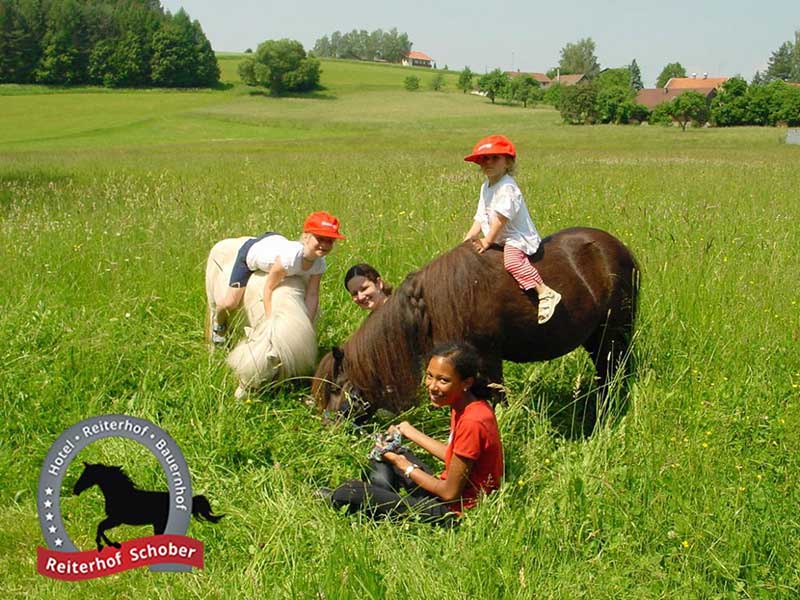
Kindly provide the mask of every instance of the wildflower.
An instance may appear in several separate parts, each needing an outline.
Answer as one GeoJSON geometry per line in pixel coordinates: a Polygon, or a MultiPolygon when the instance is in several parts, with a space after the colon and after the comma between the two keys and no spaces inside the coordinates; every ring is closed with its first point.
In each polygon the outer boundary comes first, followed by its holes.
{"type": "Polygon", "coordinates": [[[704,448],[708,448],[708,443],[704,442],[702,444],[703,449],[704,448]]]}
{"type": "Polygon", "coordinates": [[[683,548],[689,548],[689,544],[688,540],[683,540],[682,544],[683,548]]]}

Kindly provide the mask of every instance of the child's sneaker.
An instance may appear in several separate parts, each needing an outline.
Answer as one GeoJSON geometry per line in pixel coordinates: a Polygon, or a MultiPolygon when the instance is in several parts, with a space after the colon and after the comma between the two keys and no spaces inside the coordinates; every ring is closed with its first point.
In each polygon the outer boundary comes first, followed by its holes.
{"type": "Polygon", "coordinates": [[[556,307],[561,299],[561,294],[549,288],[539,296],[538,315],[538,323],[543,324],[550,320],[556,307]]]}
{"type": "Polygon", "coordinates": [[[211,342],[216,346],[223,346],[226,342],[226,326],[217,324],[215,320],[212,327],[211,342]]]}

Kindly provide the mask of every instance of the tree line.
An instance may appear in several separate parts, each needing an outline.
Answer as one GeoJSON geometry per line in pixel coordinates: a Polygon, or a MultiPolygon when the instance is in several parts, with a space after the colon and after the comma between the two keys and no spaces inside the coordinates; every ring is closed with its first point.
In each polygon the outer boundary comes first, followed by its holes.
{"type": "MultiPolygon", "coordinates": [[[[559,66],[548,71],[547,76],[553,80],[557,75],[582,74],[585,78],[576,85],[567,86],[554,82],[543,89],[538,81],[526,74],[509,74],[496,69],[477,78],[477,88],[494,103],[498,97],[510,104],[535,105],[539,102],[551,104],[559,110],[564,121],[572,124],[595,123],[612,123],[621,124],[646,122],[664,124],[678,123],[684,130],[688,124],[703,125],[707,123],[718,126],[787,124],[791,126],[800,125],[800,87],[791,84],[800,81],[800,32],[796,32],[795,42],[785,42],[774,52],[764,73],[757,73],[750,85],[740,76],[729,79],[711,100],[698,92],[687,92],[652,109],[636,102],[637,92],[643,88],[640,69],[635,59],[626,67],[601,69],[595,53],[595,45],[591,38],[585,38],[562,48],[559,66]]],[[[657,87],[664,87],[671,78],[688,76],[685,69],[678,61],[666,65],[658,76],[657,87]]],[[[467,66],[459,76],[458,87],[465,92],[473,89],[475,75],[467,66]]]]}
{"type": "Polygon", "coordinates": [[[335,58],[354,59],[371,61],[378,60],[383,60],[394,63],[400,62],[411,50],[413,44],[409,39],[407,33],[399,33],[395,27],[386,32],[380,29],[369,32],[355,29],[348,33],[343,34],[339,31],[333,32],[330,36],[326,35],[318,39],[313,48],[313,52],[316,56],[324,58],[335,58]]]}
{"type": "Polygon", "coordinates": [[[711,100],[696,91],[687,91],[669,101],[658,105],[651,112],[646,106],[635,103],[635,96],[620,86],[606,85],[597,80],[563,88],[555,104],[565,122],[574,124],[593,123],[639,123],[647,121],[651,124],[678,124],[684,129],[690,124],[697,126],[708,124],[719,127],[748,125],[761,126],[774,126],[778,124],[793,126],[800,125],[800,88],[780,80],[749,85],[742,77],[733,77],[725,82],[711,100]]]}
{"type": "Polygon", "coordinates": [[[212,86],[218,83],[220,72],[216,57],[198,21],[192,21],[187,13],[181,9],[173,15],[163,10],[158,0],[0,0],[0,83],[34,83],[68,85],[96,84],[114,87],[147,86],[172,87],[197,87],[212,86]]]}

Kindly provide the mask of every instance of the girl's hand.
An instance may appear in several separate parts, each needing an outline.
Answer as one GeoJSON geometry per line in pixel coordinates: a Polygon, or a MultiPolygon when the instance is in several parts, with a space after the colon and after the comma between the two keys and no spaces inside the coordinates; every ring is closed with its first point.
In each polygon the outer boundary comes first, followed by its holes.
{"type": "Polygon", "coordinates": [[[388,451],[383,454],[381,458],[382,461],[400,468],[404,468],[408,465],[402,465],[403,460],[409,464],[410,464],[410,461],[401,455],[394,452],[388,451]]]}
{"type": "Polygon", "coordinates": [[[406,429],[405,428],[410,426],[410,423],[408,421],[404,421],[398,424],[390,426],[388,430],[388,434],[392,434],[396,431],[399,432],[401,436],[408,437],[405,433],[406,429]]]}
{"type": "Polygon", "coordinates": [[[484,237],[480,239],[473,240],[472,244],[474,249],[480,254],[484,253],[489,246],[484,237]]]}

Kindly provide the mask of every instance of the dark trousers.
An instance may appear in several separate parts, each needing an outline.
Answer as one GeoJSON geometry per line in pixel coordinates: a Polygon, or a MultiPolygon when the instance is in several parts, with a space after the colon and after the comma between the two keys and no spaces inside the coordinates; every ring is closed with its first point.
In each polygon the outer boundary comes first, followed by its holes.
{"type": "MultiPolygon", "coordinates": [[[[387,463],[376,461],[370,461],[370,469],[365,480],[351,480],[339,486],[333,493],[331,499],[333,505],[338,508],[346,506],[349,513],[361,510],[375,518],[393,517],[407,514],[418,515],[423,521],[451,525],[455,524],[455,515],[440,498],[416,485],[398,469],[387,463]]],[[[427,473],[431,474],[431,469],[405,448],[401,448],[398,452],[427,473]]]]}

